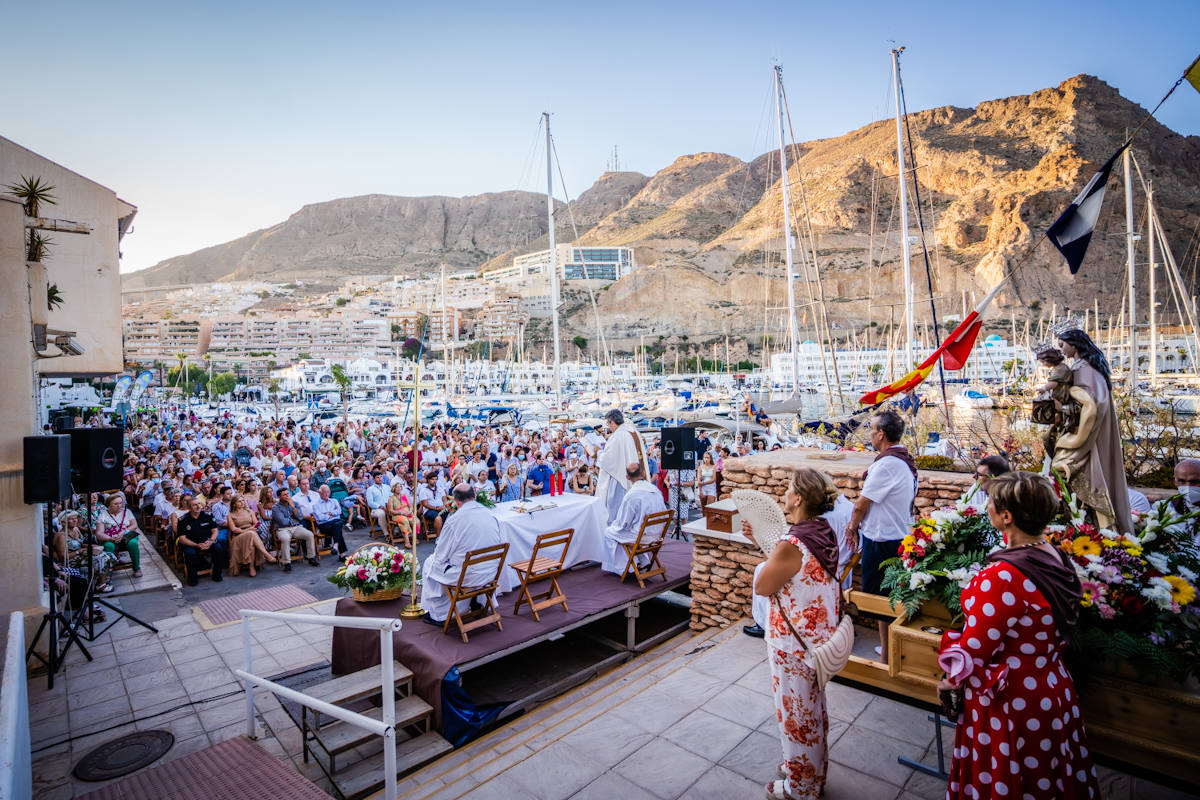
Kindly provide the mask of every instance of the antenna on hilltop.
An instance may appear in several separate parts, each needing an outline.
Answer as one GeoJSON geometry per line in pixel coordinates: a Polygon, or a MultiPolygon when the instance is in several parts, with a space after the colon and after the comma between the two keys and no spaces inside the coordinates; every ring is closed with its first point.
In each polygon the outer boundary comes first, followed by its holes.
{"type": "Polygon", "coordinates": [[[611,158],[606,165],[606,171],[611,172],[620,172],[620,165],[618,151],[618,147],[614,144],[611,158]]]}

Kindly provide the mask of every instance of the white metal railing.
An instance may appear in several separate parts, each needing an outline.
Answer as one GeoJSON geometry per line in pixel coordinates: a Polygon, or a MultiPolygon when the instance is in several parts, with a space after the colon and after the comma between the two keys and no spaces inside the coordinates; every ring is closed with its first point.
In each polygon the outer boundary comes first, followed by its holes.
{"type": "Polygon", "coordinates": [[[24,616],[20,611],[10,614],[4,653],[3,680],[0,686],[0,800],[29,800],[32,795],[31,747],[25,656],[24,616]]]}
{"type": "MultiPolygon", "coordinates": [[[[254,687],[259,686],[279,696],[368,731],[383,738],[385,793],[386,800],[397,800],[394,661],[392,635],[402,628],[398,618],[359,617],[342,617],[240,609],[246,669],[233,671],[244,682],[247,713],[247,735],[253,739],[257,738],[254,697],[254,687]],[[375,630],[380,632],[382,719],[378,720],[320,700],[252,673],[252,651],[251,622],[253,618],[270,619],[292,623],[375,630]]],[[[24,679],[20,683],[24,692],[24,679]]]]}

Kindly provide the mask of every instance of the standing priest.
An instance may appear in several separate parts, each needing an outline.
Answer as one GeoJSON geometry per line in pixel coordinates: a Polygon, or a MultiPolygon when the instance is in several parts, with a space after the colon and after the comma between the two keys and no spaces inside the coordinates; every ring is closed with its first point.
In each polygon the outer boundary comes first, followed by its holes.
{"type": "Polygon", "coordinates": [[[609,434],[603,450],[597,458],[598,479],[596,496],[602,498],[606,507],[606,523],[611,523],[616,517],[622,501],[631,484],[625,472],[629,465],[635,463],[641,466],[643,475],[649,474],[644,446],[638,433],[632,423],[626,422],[621,410],[613,408],[604,415],[609,434]]]}

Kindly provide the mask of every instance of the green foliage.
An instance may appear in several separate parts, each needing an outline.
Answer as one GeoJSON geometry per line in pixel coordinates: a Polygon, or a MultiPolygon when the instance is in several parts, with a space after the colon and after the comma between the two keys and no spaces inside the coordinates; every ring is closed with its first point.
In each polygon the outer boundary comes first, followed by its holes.
{"type": "Polygon", "coordinates": [[[47,288],[47,302],[48,310],[52,311],[62,305],[64,299],[60,289],[55,283],[50,283],[47,288]]]}
{"type": "Polygon", "coordinates": [[[955,465],[953,458],[945,456],[935,456],[922,455],[914,457],[914,462],[919,469],[923,469],[949,471],[954,471],[955,465]]]}
{"type": "Polygon", "coordinates": [[[588,342],[588,338],[578,335],[572,338],[572,342],[576,348],[582,352],[587,350],[588,342]]]}
{"type": "Polygon", "coordinates": [[[45,260],[49,253],[54,240],[38,231],[31,231],[29,237],[26,256],[27,260],[31,262],[41,262],[45,260]]]}
{"type": "Polygon", "coordinates": [[[54,186],[44,183],[40,177],[32,177],[22,176],[17,183],[7,185],[5,188],[15,196],[22,200],[26,215],[35,218],[41,216],[41,204],[51,205],[56,204],[56,197],[50,193],[56,190],[54,186]]]}
{"type": "Polygon", "coordinates": [[[236,376],[231,372],[223,372],[214,376],[209,384],[209,388],[212,394],[217,396],[231,394],[235,389],[237,382],[236,376]]]}
{"type": "Polygon", "coordinates": [[[343,307],[349,304],[349,299],[344,297],[340,297],[335,300],[335,307],[343,307]]]}

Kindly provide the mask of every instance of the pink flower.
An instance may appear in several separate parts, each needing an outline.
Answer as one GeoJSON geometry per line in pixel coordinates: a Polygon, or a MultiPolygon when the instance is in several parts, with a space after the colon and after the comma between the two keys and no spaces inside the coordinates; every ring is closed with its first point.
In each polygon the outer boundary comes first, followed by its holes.
{"type": "Polygon", "coordinates": [[[393,573],[397,573],[401,572],[402,567],[398,564],[394,564],[391,570],[393,573]]]}
{"type": "Polygon", "coordinates": [[[367,572],[364,568],[360,568],[357,575],[360,580],[365,580],[367,577],[367,572]]]}
{"type": "Polygon", "coordinates": [[[1102,603],[1097,605],[1100,615],[1103,619],[1113,619],[1116,615],[1116,611],[1112,606],[1102,603]]]}

